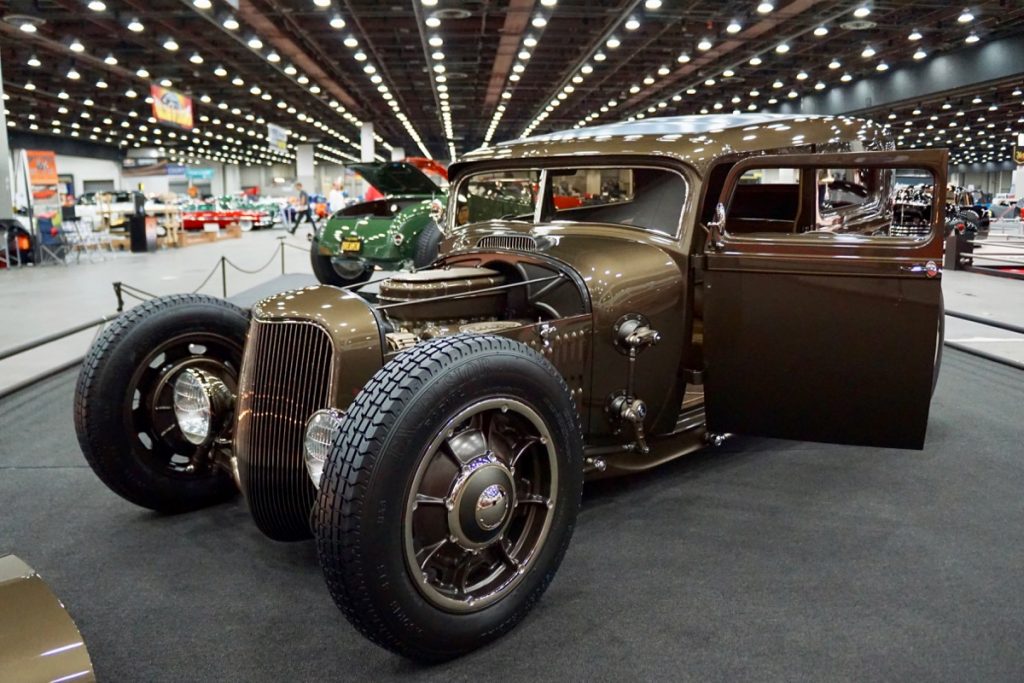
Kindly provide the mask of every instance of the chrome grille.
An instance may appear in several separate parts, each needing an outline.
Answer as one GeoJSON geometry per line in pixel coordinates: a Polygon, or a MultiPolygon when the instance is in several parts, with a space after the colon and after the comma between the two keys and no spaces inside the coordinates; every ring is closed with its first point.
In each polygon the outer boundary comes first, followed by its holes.
{"type": "Polygon", "coordinates": [[[295,540],[310,536],[309,516],[316,493],[304,466],[303,445],[305,423],[312,413],[330,405],[330,382],[332,374],[333,351],[330,335],[315,323],[296,321],[254,321],[250,327],[239,386],[238,417],[235,443],[241,484],[255,522],[265,534],[279,540],[295,540]]]}
{"type": "Polygon", "coordinates": [[[493,235],[483,237],[478,241],[476,246],[479,248],[492,248],[523,251],[537,251],[537,245],[536,241],[532,236],[526,235],[493,235]]]}

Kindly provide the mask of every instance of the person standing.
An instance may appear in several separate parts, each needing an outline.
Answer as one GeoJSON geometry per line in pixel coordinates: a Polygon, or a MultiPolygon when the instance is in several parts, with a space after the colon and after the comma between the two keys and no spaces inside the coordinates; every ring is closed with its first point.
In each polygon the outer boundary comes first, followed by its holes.
{"type": "Polygon", "coordinates": [[[313,225],[314,231],[317,227],[317,223],[312,214],[308,193],[304,189],[301,183],[296,183],[294,187],[297,192],[295,217],[293,225],[289,230],[289,234],[294,234],[304,217],[307,222],[313,225]]]}
{"type": "Polygon", "coordinates": [[[332,189],[328,198],[328,205],[330,213],[332,214],[344,208],[347,197],[340,179],[336,179],[332,185],[332,189]]]}

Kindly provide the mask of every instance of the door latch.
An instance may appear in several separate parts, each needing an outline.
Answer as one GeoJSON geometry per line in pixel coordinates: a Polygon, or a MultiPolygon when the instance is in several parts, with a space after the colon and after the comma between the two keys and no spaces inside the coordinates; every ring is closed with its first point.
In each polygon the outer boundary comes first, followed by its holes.
{"type": "Polygon", "coordinates": [[[924,264],[915,264],[907,266],[900,266],[900,270],[904,272],[908,272],[916,274],[923,274],[929,278],[934,278],[941,274],[941,270],[935,261],[929,261],[924,264]]]}

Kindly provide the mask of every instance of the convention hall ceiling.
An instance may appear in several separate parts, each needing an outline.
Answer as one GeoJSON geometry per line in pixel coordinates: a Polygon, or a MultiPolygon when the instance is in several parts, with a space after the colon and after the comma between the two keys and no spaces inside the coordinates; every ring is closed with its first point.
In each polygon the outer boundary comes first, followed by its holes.
{"type": "MultiPolygon", "coordinates": [[[[382,158],[395,146],[411,154],[448,158],[482,145],[529,134],[629,118],[722,111],[758,111],[948,52],[1019,33],[1024,25],[1024,3],[992,0],[961,6],[938,0],[776,0],[269,0],[40,0],[1,3],[0,42],[9,127],[123,146],[159,144],[181,153],[248,162],[272,161],[265,142],[267,122],[288,127],[294,142],[317,142],[318,157],[342,162],[358,156],[360,123],[373,121],[382,158]],[[153,81],[192,95],[197,129],[187,133],[153,123],[146,99],[153,81]]],[[[1019,82],[993,83],[866,113],[892,124],[903,145],[950,145],[959,161],[1001,160],[1024,111],[1019,82]]]]}

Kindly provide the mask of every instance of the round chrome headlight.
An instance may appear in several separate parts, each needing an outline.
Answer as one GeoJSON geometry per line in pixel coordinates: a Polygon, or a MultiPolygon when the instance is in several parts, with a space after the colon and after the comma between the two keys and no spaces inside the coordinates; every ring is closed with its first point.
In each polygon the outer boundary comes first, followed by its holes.
{"type": "Polygon", "coordinates": [[[187,369],[180,373],[173,386],[174,396],[173,402],[175,417],[182,433],[186,440],[197,445],[205,443],[210,436],[212,421],[212,404],[201,373],[193,369],[187,369]]]}
{"type": "Polygon", "coordinates": [[[315,487],[319,489],[322,474],[325,462],[336,437],[339,433],[344,413],[335,409],[326,409],[315,412],[307,421],[304,440],[304,458],[307,471],[315,487]]]}

